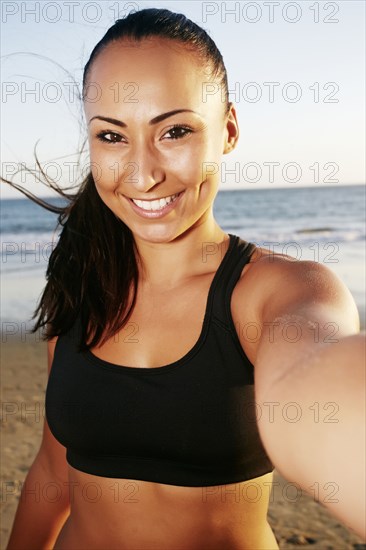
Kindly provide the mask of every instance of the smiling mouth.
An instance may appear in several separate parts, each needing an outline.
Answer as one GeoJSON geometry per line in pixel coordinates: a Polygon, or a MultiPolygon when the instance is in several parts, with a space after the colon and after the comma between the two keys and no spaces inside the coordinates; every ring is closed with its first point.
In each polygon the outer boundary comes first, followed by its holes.
{"type": "Polygon", "coordinates": [[[158,199],[152,200],[146,201],[148,200],[142,200],[134,199],[130,198],[131,201],[140,208],[147,211],[158,211],[163,209],[169,204],[173,202],[180,196],[182,192],[181,192],[165,197],[158,199]]]}

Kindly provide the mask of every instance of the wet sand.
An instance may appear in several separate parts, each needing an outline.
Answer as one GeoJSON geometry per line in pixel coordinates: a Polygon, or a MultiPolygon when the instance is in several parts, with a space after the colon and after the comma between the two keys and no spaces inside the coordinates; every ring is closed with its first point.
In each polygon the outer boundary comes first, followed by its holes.
{"type": "MultiPolygon", "coordinates": [[[[0,548],[5,550],[20,493],[20,487],[39,448],[42,432],[44,409],[44,397],[47,378],[47,343],[36,340],[36,335],[23,335],[23,339],[2,336],[1,342],[2,396],[1,483],[2,487],[0,548]]],[[[300,546],[316,549],[357,550],[366,550],[366,545],[362,543],[358,536],[341,524],[327,509],[305,493],[299,495],[292,485],[275,472],[268,517],[271,526],[281,549],[294,549],[300,546]]]]}

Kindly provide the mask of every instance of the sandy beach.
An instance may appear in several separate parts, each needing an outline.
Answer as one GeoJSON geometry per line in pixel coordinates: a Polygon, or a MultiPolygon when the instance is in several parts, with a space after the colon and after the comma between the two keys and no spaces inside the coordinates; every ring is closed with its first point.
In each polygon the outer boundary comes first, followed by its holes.
{"type": "MultiPolygon", "coordinates": [[[[2,391],[2,413],[1,477],[2,487],[1,512],[2,517],[0,547],[5,550],[20,493],[20,487],[37,452],[41,441],[44,410],[44,397],[47,379],[47,343],[37,340],[36,335],[26,334],[22,339],[2,336],[1,347],[2,391]]],[[[268,518],[281,549],[294,549],[300,546],[317,549],[362,550],[366,547],[356,534],[346,528],[323,507],[310,496],[304,493],[299,497],[283,478],[275,471],[268,518]]]]}

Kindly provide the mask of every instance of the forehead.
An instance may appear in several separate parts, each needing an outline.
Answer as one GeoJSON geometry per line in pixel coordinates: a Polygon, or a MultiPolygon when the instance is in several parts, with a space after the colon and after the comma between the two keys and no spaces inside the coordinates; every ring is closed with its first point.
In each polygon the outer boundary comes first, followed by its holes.
{"type": "Polygon", "coordinates": [[[95,105],[110,105],[111,101],[129,103],[136,106],[141,103],[153,105],[163,101],[165,107],[175,109],[177,105],[194,109],[198,109],[208,103],[211,98],[205,93],[211,81],[209,71],[210,67],[201,61],[199,56],[193,50],[178,42],[154,37],[140,42],[120,41],[109,44],[93,61],[88,77],[88,82],[91,86],[92,95],[96,96],[96,90],[100,90],[98,102],[91,103],[87,102],[88,111],[95,105]]]}

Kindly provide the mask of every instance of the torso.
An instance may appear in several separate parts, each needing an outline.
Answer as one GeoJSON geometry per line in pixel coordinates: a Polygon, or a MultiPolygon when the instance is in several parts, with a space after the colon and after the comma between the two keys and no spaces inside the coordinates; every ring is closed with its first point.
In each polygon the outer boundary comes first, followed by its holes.
{"type": "MultiPolygon", "coordinates": [[[[55,550],[85,549],[172,550],[193,550],[212,549],[241,550],[257,548],[266,549],[277,549],[278,545],[267,521],[267,513],[273,472],[244,482],[208,487],[184,487],[137,480],[105,478],[84,473],[69,466],[71,512],[54,546],[55,550]]],[[[208,291],[218,265],[215,271],[202,275],[187,283],[179,292],[166,291],[152,297],[147,295],[143,288],[139,289],[135,308],[127,326],[116,336],[100,347],[91,349],[94,355],[118,365],[154,368],[171,363],[183,356],[193,347],[201,331],[208,291]],[[174,297],[174,309],[170,306],[174,297]]],[[[232,295],[232,305],[241,294],[245,297],[245,309],[238,315],[232,306],[232,317],[237,330],[247,323],[259,322],[264,292],[270,278],[266,271],[266,285],[263,278],[262,259],[274,253],[260,248],[260,257],[245,266],[232,295]]],[[[252,339],[244,343],[244,350],[249,360],[254,364],[256,353],[256,342],[252,339]]]]}
{"type": "Polygon", "coordinates": [[[276,549],[278,546],[266,518],[272,478],[271,473],[249,481],[233,484],[209,487],[181,487],[128,479],[114,479],[97,477],[77,471],[70,466],[70,485],[74,487],[70,515],[61,532],[54,548],[58,550],[83,550],[87,548],[91,550],[203,550],[220,550],[224,548],[228,550],[276,549]]]}

